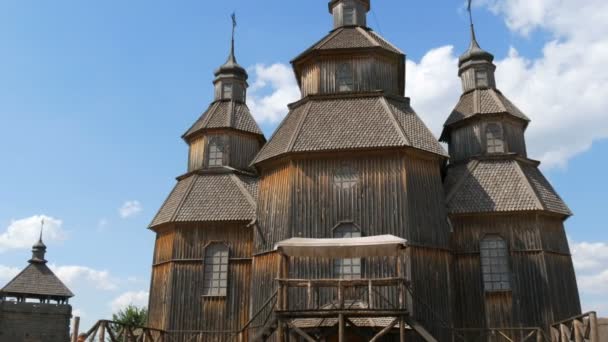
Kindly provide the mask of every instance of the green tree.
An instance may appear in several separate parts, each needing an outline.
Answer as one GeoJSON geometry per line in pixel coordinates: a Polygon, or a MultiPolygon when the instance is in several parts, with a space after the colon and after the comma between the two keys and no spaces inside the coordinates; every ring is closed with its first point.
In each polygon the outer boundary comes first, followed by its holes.
{"type": "MultiPolygon", "coordinates": [[[[148,310],[144,307],[139,307],[132,305],[130,305],[125,308],[117,312],[112,315],[112,321],[119,323],[123,326],[136,327],[142,327],[146,326],[147,322],[148,310]]],[[[119,335],[122,329],[122,327],[118,325],[111,325],[111,328],[115,336],[119,335]]]]}

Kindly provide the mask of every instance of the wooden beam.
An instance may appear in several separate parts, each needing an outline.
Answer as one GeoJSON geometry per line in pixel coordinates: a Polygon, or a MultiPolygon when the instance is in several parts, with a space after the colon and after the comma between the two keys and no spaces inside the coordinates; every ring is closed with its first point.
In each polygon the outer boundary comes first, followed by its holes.
{"type": "Polygon", "coordinates": [[[284,319],[307,318],[335,318],[342,314],[347,317],[400,317],[408,314],[407,310],[378,310],[356,309],[349,309],[341,310],[335,309],[337,310],[304,310],[282,311],[276,311],[276,316],[284,319]]]}
{"type": "Polygon", "coordinates": [[[72,335],[72,342],[77,342],[79,331],[80,318],[79,316],[75,316],[73,320],[72,335]]]}
{"type": "Polygon", "coordinates": [[[589,320],[590,332],[589,341],[592,342],[600,342],[597,318],[597,314],[595,312],[591,312],[590,314],[589,312],[589,320]]]}
{"type": "Polygon", "coordinates": [[[422,325],[412,318],[410,317],[405,318],[405,319],[409,326],[421,336],[425,341],[430,342],[438,342],[422,325]]]}
{"type": "Polygon", "coordinates": [[[396,318],[388,325],[377,334],[369,341],[371,342],[375,342],[380,341],[381,337],[382,337],[392,330],[393,328],[400,320],[399,318],[396,318]]]}
{"type": "Polygon", "coordinates": [[[400,342],[405,342],[405,321],[403,317],[401,317],[399,323],[400,338],[400,342]]]}
{"type": "Polygon", "coordinates": [[[308,334],[296,326],[289,322],[288,323],[289,327],[297,334],[309,342],[316,342],[317,340],[312,337],[308,334]]]}
{"type": "Polygon", "coordinates": [[[338,331],[339,338],[339,342],[345,342],[345,326],[344,315],[342,314],[340,314],[338,318],[339,332],[338,331]]]}

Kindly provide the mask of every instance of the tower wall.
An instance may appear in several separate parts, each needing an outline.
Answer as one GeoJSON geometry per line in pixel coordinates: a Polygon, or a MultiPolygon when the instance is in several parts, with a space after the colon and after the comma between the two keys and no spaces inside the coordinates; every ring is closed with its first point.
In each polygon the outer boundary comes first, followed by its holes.
{"type": "MultiPolygon", "coordinates": [[[[255,235],[255,255],[253,264],[254,284],[262,284],[252,288],[253,307],[251,312],[257,312],[274,291],[274,280],[277,274],[276,257],[271,251],[275,243],[292,237],[313,238],[333,238],[333,229],[345,221],[358,226],[363,236],[390,234],[408,239],[411,246],[407,263],[416,299],[409,302],[414,316],[439,338],[445,335],[437,321],[437,315],[448,325],[451,319],[450,284],[449,279],[451,256],[448,250],[449,236],[440,171],[440,158],[413,151],[378,151],[374,153],[360,152],[309,156],[301,159],[284,160],[269,168],[262,168],[258,200],[258,219],[259,231],[255,235]],[[336,176],[344,177],[344,168],[355,170],[356,178],[352,187],[346,189],[336,184],[336,176]]],[[[323,263],[302,260],[296,265],[292,265],[290,277],[298,278],[334,278],[330,261],[323,263]]],[[[395,268],[388,263],[363,260],[362,278],[378,278],[394,276],[395,268]]],[[[299,302],[296,294],[290,294],[290,302],[299,302]]],[[[389,294],[390,299],[394,304],[399,301],[389,294]]]]}
{"type": "Polygon", "coordinates": [[[578,293],[573,266],[561,218],[545,214],[525,213],[511,213],[468,216],[455,216],[451,218],[454,229],[452,244],[454,252],[454,323],[457,328],[504,327],[542,327],[546,329],[550,324],[576,315],[580,313],[580,304],[578,296],[569,295],[578,293]],[[480,242],[486,235],[500,235],[507,243],[509,253],[511,280],[511,291],[488,292],[484,290],[481,265],[480,242]]]}
{"type": "Polygon", "coordinates": [[[252,229],[245,227],[250,222],[226,222],[224,223],[190,223],[170,224],[157,233],[149,308],[149,326],[157,328],[178,332],[172,335],[175,341],[187,341],[195,335],[187,331],[214,332],[200,335],[198,340],[211,341],[230,341],[233,334],[243,327],[249,318],[249,291],[251,284],[252,229]],[[205,249],[209,244],[218,242],[226,244],[229,248],[228,287],[226,297],[204,297],[203,286],[205,249]]]}
{"type": "Polygon", "coordinates": [[[4,301],[0,301],[0,342],[64,342],[69,340],[69,329],[72,309],[70,305],[62,305],[31,303],[20,303],[4,301]]]}

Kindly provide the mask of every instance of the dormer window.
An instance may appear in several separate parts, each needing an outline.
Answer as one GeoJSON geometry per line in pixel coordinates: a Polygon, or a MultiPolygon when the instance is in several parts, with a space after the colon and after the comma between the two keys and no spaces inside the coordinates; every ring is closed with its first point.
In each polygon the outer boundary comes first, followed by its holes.
{"type": "Polygon", "coordinates": [[[498,123],[489,123],[486,127],[486,139],[487,153],[489,154],[504,153],[505,151],[504,143],[503,132],[502,126],[498,123]]]}
{"type": "Polygon", "coordinates": [[[338,65],[337,78],[338,90],[341,92],[348,92],[353,90],[353,77],[351,65],[348,63],[342,63],[338,65]]]}
{"type": "Polygon", "coordinates": [[[223,98],[226,99],[230,99],[232,98],[233,90],[233,84],[231,83],[225,83],[222,90],[223,92],[223,98]]]}
{"type": "Polygon", "coordinates": [[[488,74],[486,70],[477,70],[476,72],[475,70],[476,86],[479,87],[488,87],[488,74]]]}
{"type": "Polygon", "coordinates": [[[223,165],[224,153],[224,145],[220,138],[215,138],[210,141],[209,145],[208,156],[208,167],[219,167],[223,165]]]}
{"type": "Polygon", "coordinates": [[[355,15],[356,13],[354,8],[352,7],[344,7],[343,10],[343,25],[346,26],[350,26],[355,25],[355,15]]]}

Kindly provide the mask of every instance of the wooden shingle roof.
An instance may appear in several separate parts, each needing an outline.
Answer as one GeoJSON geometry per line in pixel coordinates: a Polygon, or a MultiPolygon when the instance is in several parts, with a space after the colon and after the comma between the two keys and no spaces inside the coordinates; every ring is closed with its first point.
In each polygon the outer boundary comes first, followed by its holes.
{"type": "Polygon", "coordinates": [[[288,153],[297,152],[330,151],[394,147],[411,147],[446,157],[448,155],[430,131],[411,108],[407,99],[388,98],[379,93],[374,94],[332,97],[309,97],[295,104],[272,136],[253,161],[254,164],[288,153]]]}
{"type": "Polygon", "coordinates": [[[31,262],[28,266],[4,287],[0,290],[0,294],[9,295],[39,297],[51,297],[70,298],[75,296],[52,271],[48,267],[44,262],[31,262]]]}
{"type": "Polygon", "coordinates": [[[255,216],[255,200],[257,196],[257,178],[230,172],[222,173],[194,173],[180,179],[160,209],[150,225],[151,228],[170,222],[228,221],[236,221],[253,220],[255,216]]]}
{"type": "Polygon", "coordinates": [[[451,166],[448,170],[445,185],[447,197],[448,209],[451,214],[460,214],[527,211],[545,211],[566,216],[572,215],[570,210],[539,170],[535,163],[512,156],[506,156],[502,158],[493,158],[475,159],[464,165],[451,166]]]}
{"type": "Polygon", "coordinates": [[[446,141],[449,127],[462,121],[479,115],[494,114],[506,114],[521,120],[528,122],[531,120],[498,90],[489,88],[490,89],[477,89],[463,94],[458,103],[444,124],[444,130],[441,137],[441,141],[446,141]]]}
{"type": "Polygon", "coordinates": [[[335,29],[308,49],[296,57],[292,62],[296,62],[307,55],[314,51],[362,48],[380,48],[392,53],[404,55],[404,52],[399,49],[370,29],[356,26],[348,26],[335,29]]]}
{"type": "Polygon", "coordinates": [[[238,102],[222,100],[213,102],[209,107],[194,124],[182,137],[187,140],[201,131],[206,129],[221,128],[229,128],[262,136],[263,139],[263,134],[250,112],[246,104],[238,102]]]}

